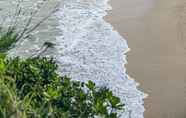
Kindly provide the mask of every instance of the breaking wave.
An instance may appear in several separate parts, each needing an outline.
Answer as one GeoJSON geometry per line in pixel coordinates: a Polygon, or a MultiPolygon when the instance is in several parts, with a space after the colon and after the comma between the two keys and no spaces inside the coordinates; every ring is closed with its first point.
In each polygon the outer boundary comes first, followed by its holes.
{"type": "Polygon", "coordinates": [[[59,20],[59,27],[62,31],[62,35],[56,38],[57,42],[57,46],[58,54],[57,58],[60,65],[60,72],[65,75],[69,75],[71,77],[75,80],[84,81],[92,80],[97,84],[101,86],[107,86],[113,91],[115,95],[119,96],[123,102],[126,106],[125,112],[121,114],[121,118],[143,118],[143,114],[144,110],[143,103],[144,93],[136,89],[137,83],[127,75],[124,66],[126,63],[126,53],[129,49],[125,39],[122,38],[117,31],[114,31],[111,25],[104,21],[103,17],[107,14],[106,10],[111,10],[111,8],[108,4],[108,0],[64,0],[60,10],[61,11],[56,14],[59,20]]]}
{"type": "Polygon", "coordinates": [[[106,86],[112,90],[114,94],[120,97],[122,101],[125,105],[125,112],[121,114],[121,118],[143,118],[143,114],[144,110],[143,101],[145,94],[137,89],[137,83],[126,74],[126,70],[124,66],[127,63],[126,58],[126,54],[129,50],[126,40],[122,38],[118,32],[113,30],[113,27],[102,18],[107,15],[107,11],[112,9],[108,4],[108,0],[61,0],[60,10],[36,31],[33,34],[34,38],[18,42],[15,48],[10,51],[9,54],[11,56],[18,56],[27,57],[33,54],[38,51],[44,42],[49,41],[54,43],[55,47],[47,52],[45,55],[55,57],[59,65],[59,71],[63,75],[69,75],[72,79],[81,81],[86,82],[90,80],[94,81],[97,85],[102,86],[106,86]]]}

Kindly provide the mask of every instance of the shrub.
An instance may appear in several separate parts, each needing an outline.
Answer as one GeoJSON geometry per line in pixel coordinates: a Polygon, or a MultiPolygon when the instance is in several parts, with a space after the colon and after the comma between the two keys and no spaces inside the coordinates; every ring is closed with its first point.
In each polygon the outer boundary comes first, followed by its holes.
{"type": "MultiPolygon", "coordinates": [[[[34,25],[31,25],[31,21],[35,15],[39,10],[31,12],[31,16],[27,19],[26,23],[22,30],[18,31],[15,28],[17,23],[17,19],[13,21],[13,25],[8,27],[6,31],[0,27],[0,118],[93,118],[97,117],[106,118],[116,118],[120,115],[117,113],[122,111],[124,105],[121,103],[119,98],[113,95],[112,91],[105,87],[98,87],[91,81],[85,83],[77,81],[73,81],[69,78],[65,76],[61,77],[56,71],[58,67],[54,60],[43,57],[44,58],[39,57],[40,53],[43,53],[48,48],[52,47],[54,45],[48,41],[43,44],[43,48],[38,54],[31,56],[34,58],[29,58],[25,60],[21,60],[20,58],[9,59],[5,59],[7,51],[12,48],[17,41],[28,37],[30,33],[40,26],[50,15],[54,13],[58,9],[55,9],[40,21],[34,25]]],[[[19,17],[21,9],[19,7],[19,2],[17,8],[15,15],[16,18],[19,17]]]]}
{"type": "Polygon", "coordinates": [[[119,111],[123,110],[123,105],[118,97],[114,96],[112,92],[108,88],[104,87],[98,87],[91,81],[85,83],[77,81],[73,81],[69,78],[65,76],[63,77],[59,76],[56,71],[57,67],[56,63],[52,59],[36,57],[37,58],[30,58],[25,60],[21,60],[18,58],[6,60],[1,57],[0,66],[0,84],[0,117],[5,118],[60,118],[93,118],[96,116],[103,118],[117,118],[119,111]]]}

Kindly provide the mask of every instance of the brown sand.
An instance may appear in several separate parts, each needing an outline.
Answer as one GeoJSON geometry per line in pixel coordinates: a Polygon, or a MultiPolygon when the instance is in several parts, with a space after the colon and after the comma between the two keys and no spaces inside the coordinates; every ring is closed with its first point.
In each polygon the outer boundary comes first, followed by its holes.
{"type": "Polygon", "coordinates": [[[139,3],[140,0],[113,0],[111,2],[113,10],[107,18],[107,19],[114,27],[117,30],[127,39],[129,47],[132,49],[128,54],[128,63],[127,68],[129,75],[136,79],[136,81],[141,83],[140,89],[141,89],[150,95],[145,101],[145,106],[146,110],[145,114],[145,118],[186,118],[186,0],[155,0],[152,7],[147,10],[143,8],[145,4],[145,0],[141,0],[143,2],[139,3]]]}

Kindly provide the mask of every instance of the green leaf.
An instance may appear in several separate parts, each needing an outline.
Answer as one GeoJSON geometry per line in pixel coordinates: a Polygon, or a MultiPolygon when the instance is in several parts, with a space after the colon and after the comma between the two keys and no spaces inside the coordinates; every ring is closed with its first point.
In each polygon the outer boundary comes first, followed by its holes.
{"type": "Polygon", "coordinates": [[[5,59],[6,58],[6,54],[4,53],[0,53],[0,57],[1,59],[5,59]]]}
{"type": "Polygon", "coordinates": [[[91,82],[93,81],[87,81],[89,82],[85,85],[91,90],[93,90],[95,87],[95,83],[91,82]]]}
{"type": "Polygon", "coordinates": [[[107,97],[113,108],[118,108],[119,106],[117,105],[120,105],[120,101],[121,102],[119,98],[115,96],[113,96],[112,92],[108,92],[107,95],[107,97]]]}
{"type": "Polygon", "coordinates": [[[0,73],[4,72],[5,70],[5,66],[4,59],[1,59],[0,57],[0,73]]]}

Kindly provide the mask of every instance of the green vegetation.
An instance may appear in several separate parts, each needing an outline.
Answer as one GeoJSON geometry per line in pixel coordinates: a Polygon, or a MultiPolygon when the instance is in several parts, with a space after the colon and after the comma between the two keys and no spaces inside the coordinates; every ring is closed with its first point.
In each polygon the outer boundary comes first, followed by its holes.
{"type": "MultiPolygon", "coordinates": [[[[119,118],[119,112],[123,112],[123,105],[118,97],[114,96],[112,92],[108,88],[104,87],[98,87],[91,81],[85,83],[77,81],[74,81],[69,78],[65,76],[60,76],[57,72],[58,67],[54,60],[44,57],[40,57],[40,53],[43,53],[46,49],[54,46],[55,45],[49,42],[45,42],[39,54],[34,55],[30,58],[24,60],[19,58],[10,59],[6,58],[6,54],[9,49],[13,48],[14,45],[18,40],[26,38],[29,34],[31,32],[37,28],[44,21],[49,17],[49,15],[43,19],[38,23],[29,29],[32,19],[34,15],[32,14],[22,31],[20,33],[15,29],[16,25],[9,26],[7,30],[4,30],[4,28],[0,28],[0,118],[95,118],[99,117],[104,118],[119,118]]],[[[16,13],[17,15],[21,14],[19,8],[16,13]]],[[[52,13],[56,11],[54,10],[52,13]]]]}
{"type": "Polygon", "coordinates": [[[51,59],[37,57],[31,59],[21,60],[17,58],[9,60],[1,58],[0,61],[0,117],[3,118],[94,118],[95,116],[99,116],[103,118],[117,118],[117,112],[124,109],[121,103],[119,98],[113,95],[111,91],[105,87],[98,87],[92,82],[84,83],[70,80],[70,78],[66,77],[62,77],[58,75],[56,71],[57,67],[56,63],[51,59]]]}
{"type": "Polygon", "coordinates": [[[10,28],[12,29],[10,29],[6,32],[1,31],[3,29],[0,28],[0,53],[8,51],[13,45],[14,44],[18,41],[17,36],[18,38],[18,34],[16,33],[15,33],[14,29],[10,28]]]}

